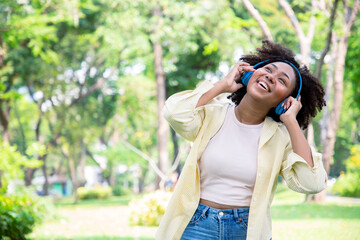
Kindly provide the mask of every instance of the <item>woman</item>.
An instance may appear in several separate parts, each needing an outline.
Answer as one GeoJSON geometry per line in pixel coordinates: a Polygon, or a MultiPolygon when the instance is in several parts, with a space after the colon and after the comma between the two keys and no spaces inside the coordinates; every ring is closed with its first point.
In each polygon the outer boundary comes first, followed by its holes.
{"type": "Polygon", "coordinates": [[[185,240],[194,239],[198,240],[207,239],[272,239],[271,226],[270,206],[276,190],[279,175],[283,177],[289,188],[302,193],[318,193],[326,187],[327,176],[322,164],[321,155],[309,146],[301,130],[307,126],[310,120],[325,104],[323,86],[305,67],[299,67],[291,50],[275,43],[264,41],[262,47],[254,54],[243,56],[225,78],[213,85],[206,80],[193,91],[186,91],[175,94],[166,101],[163,111],[165,117],[176,132],[194,143],[155,237],[160,240],[180,239],[185,240]],[[229,97],[235,105],[217,100],[216,97],[224,93],[232,93],[229,97]]]}

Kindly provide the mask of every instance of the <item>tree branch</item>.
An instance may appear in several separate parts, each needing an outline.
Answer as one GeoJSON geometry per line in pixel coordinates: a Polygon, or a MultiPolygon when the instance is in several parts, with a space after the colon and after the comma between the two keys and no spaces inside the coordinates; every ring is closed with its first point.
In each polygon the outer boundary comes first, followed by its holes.
{"type": "Polygon", "coordinates": [[[318,61],[318,62],[315,75],[318,79],[321,79],[321,72],[322,66],[324,62],[324,59],[330,48],[330,46],[332,39],[332,34],[334,22],[336,14],[337,5],[339,1],[337,0],[335,0],[332,8],[331,13],[330,19],[328,32],[326,42],[326,44],[324,48],[318,61]]]}
{"type": "Polygon", "coordinates": [[[271,32],[265,21],[263,19],[259,13],[257,9],[255,9],[255,8],[250,1],[251,0],[241,0],[248,11],[255,19],[258,23],[266,39],[270,41],[273,41],[273,36],[272,38],[271,32]]]}
{"type": "MultiPolygon", "coordinates": [[[[348,20],[347,19],[346,20],[347,16],[345,16],[345,22],[344,35],[348,38],[350,32],[352,27],[353,26],[356,19],[357,13],[358,15],[359,7],[359,0],[355,0],[353,7],[354,8],[350,8],[346,6],[343,6],[349,11],[351,11],[351,14],[348,20]]],[[[347,14],[347,11],[346,12],[347,14]]]]}
{"type": "Polygon", "coordinates": [[[4,59],[5,59],[6,52],[5,48],[6,50],[5,40],[4,42],[2,38],[0,34],[0,41],[1,45],[0,50],[0,66],[4,65],[3,64],[4,59]]]}
{"type": "Polygon", "coordinates": [[[78,98],[73,99],[69,105],[69,107],[71,107],[77,103],[82,99],[88,96],[95,91],[99,89],[106,80],[105,78],[99,78],[96,83],[91,86],[88,91],[82,94],[80,94],[78,98]]]}
{"type": "MultiPolygon", "coordinates": [[[[102,77],[103,78],[99,78],[96,83],[91,86],[87,92],[83,93],[80,90],[80,94],[78,98],[72,100],[72,101],[69,106],[70,107],[74,105],[80,101],[82,99],[88,96],[95,91],[99,89],[105,83],[106,79],[102,77]]],[[[119,69],[120,63],[121,63],[121,59],[120,57],[122,53],[127,47],[127,44],[119,53],[119,59],[116,64],[115,67],[112,68],[109,78],[112,77],[116,70],[119,69]]],[[[90,69],[90,68],[91,67],[87,68],[90,69]]]]}
{"type": "Polygon", "coordinates": [[[306,41],[305,35],[300,25],[299,21],[298,21],[294,12],[286,0],[278,0],[279,5],[284,9],[285,13],[290,20],[295,30],[300,42],[302,41],[306,41]]]}
{"type": "Polygon", "coordinates": [[[87,156],[88,155],[99,167],[100,165],[96,160],[92,154],[89,150],[87,146],[85,146],[85,151],[87,156]]]}
{"type": "Polygon", "coordinates": [[[317,8],[317,4],[315,0],[313,0],[311,1],[312,9],[312,16],[310,17],[309,26],[308,32],[306,37],[308,41],[308,42],[312,42],[313,36],[314,38],[316,23],[316,19],[315,15],[318,7],[317,8]]]}
{"type": "Polygon", "coordinates": [[[125,144],[124,145],[137,154],[150,163],[150,165],[158,176],[163,180],[166,180],[167,178],[167,176],[160,170],[155,162],[151,157],[147,155],[125,140],[123,140],[121,141],[125,144]]]}

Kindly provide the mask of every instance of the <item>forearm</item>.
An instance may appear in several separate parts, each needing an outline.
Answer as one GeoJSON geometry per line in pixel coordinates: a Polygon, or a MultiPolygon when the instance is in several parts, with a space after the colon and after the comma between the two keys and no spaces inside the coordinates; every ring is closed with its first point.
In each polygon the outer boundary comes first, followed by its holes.
{"type": "Polygon", "coordinates": [[[202,106],[206,104],[214,98],[219,95],[223,93],[224,93],[224,88],[222,82],[218,82],[214,84],[214,87],[209,90],[201,96],[196,106],[197,107],[198,107],[202,106]]]}
{"type": "Polygon", "coordinates": [[[197,107],[202,106],[206,104],[211,100],[220,94],[225,93],[231,93],[235,92],[244,86],[239,82],[238,81],[242,76],[244,72],[249,71],[253,72],[255,71],[252,66],[251,66],[247,63],[243,62],[239,62],[234,66],[224,79],[214,84],[214,87],[202,95],[199,100],[196,106],[197,107]]]}
{"type": "Polygon", "coordinates": [[[311,149],[303,133],[302,132],[300,127],[296,119],[290,121],[287,121],[285,124],[290,135],[293,151],[300,156],[308,163],[310,167],[314,167],[314,163],[312,157],[311,149]]]}

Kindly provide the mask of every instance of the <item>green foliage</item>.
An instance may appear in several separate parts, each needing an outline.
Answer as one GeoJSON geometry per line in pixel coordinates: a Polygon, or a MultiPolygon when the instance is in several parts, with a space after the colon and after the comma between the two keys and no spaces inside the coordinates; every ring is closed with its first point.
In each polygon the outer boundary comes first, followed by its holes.
{"type": "Polygon", "coordinates": [[[26,234],[31,233],[35,225],[41,222],[44,218],[46,214],[50,214],[46,210],[48,209],[43,201],[39,201],[25,194],[19,195],[0,195],[0,236],[7,237],[11,239],[26,239],[25,236],[26,234]]]}
{"type": "Polygon", "coordinates": [[[340,194],[340,196],[353,197],[360,197],[360,145],[355,145],[357,146],[353,146],[351,150],[351,154],[350,158],[346,161],[346,169],[347,169],[346,173],[342,173],[332,188],[332,191],[336,193],[340,194]]]}
{"type": "Polygon", "coordinates": [[[112,196],[112,191],[111,187],[106,187],[98,185],[94,187],[89,189],[84,187],[81,187],[77,189],[77,193],[79,198],[79,200],[88,199],[106,199],[112,196]]]}
{"type": "Polygon", "coordinates": [[[348,197],[360,197],[360,171],[356,172],[352,172],[340,175],[340,176],[337,181],[332,188],[332,192],[337,193],[341,196],[348,197]]]}
{"type": "Polygon", "coordinates": [[[119,185],[116,185],[112,187],[112,194],[115,196],[124,196],[129,195],[131,194],[131,190],[127,188],[125,188],[119,185]]]}
{"type": "MultiPolygon", "coordinates": [[[[191,89],[208,75],[220,78],[219,64],[233,65],[235,53],[248,53],[261,43],[263,34],[259,26],[240,1],[218,0],[185,1],[165,0],[156,1],[138,0],[98,0],[46,1],[42,0],[26,1],[3,0],[0,4],[0,29],[1,35],[0,58],[0,112],[10,108],[9,131],[11,145],[17,145],[21,154],[14,157],[20,161],[14,164],[15,172],[0,158],[3,182],[16,176],[22,179],[23,162],[45,156],[48,168],[62,166],[60,171],[67,171],[68,160],[78,166],[84,149],[96,154],[99,150],[93,147],[100,142],[108,146],[101,154],[107,158],[106,176],[111,177],[117,164],[139,164],[143,170],[140,178],[145,177],[148,167],[146,161],[122,145],[121,139],[125,139],[132,145],[153,158],[157,157],[157,115],[153,42],[161,43],[167,95],[186,89],[191,89]],[[43,154],[44,147],[31,144],[39,136],[46,146],[46,155],[43,154]],[[160,6],[163,12],[159,18],[151,15],[155,6],[160,6]],[[80,97],[100,81],[102,85],[90,94],[80,97]],[[40,124],[39,131],[35,133],[36,125],[40,124]]],[[[353,106],[350,112],[347,108],[341,117],[335,151],[336,176],[343,169],[342,160],[348,158],[350,146],[360,140],[358,134],[360,114],[358,108],[359,88],[359,17],[353,29],[354,34],[350,36],[345,75],[346,80],[344,106],[353,106]]],[[[276,42],[285,44],[299,53],[298,40],[291,24],[276,0],[263,1],[253,0],[252,2],[268,25],[276,42]]],[[[316,32],[312,46],[312,53],[315,58],[323,47],[328,19],[326,11],[316,12],[316,32]]],[[[309,25],[311,0],[301,1],[289,1],[305,33],[309,25]]],[[[337,34],[341,34],[341,25],[338,20],[335,26],[337,34]]]]}
{"type": "Polygon", "coordinates": [[[359,106],[360,102],[360,61],[359,57],[360,51],[360,45],[359,41],[360,35],[360,17],[358,13],[358,16],[353,27],[352,32],[353,34],[350,35],[349,39],[347,57],[346,55],[345,75],[344,80],[350,83],[352,87],[348,89],[352,94],[351,105],[355,108],[359,106]]]}
{"type": "MultiPolygon", "coordinates": [[[[32,168],[36,168],[42,166],[42,162],[34,158],[27,157],[23,155],[17,150],[16,146],[11,146],[7,143],[0,141],[0,171],[2,172],[0,180],[2,184],[2,191],[5,192],[8,184],[10,180],[22,178],[23,174],[23,168],[25,167],[32,168]]],[[[28,149],[30,154],[44,154],[44,149],[38,143],[35,143],[28,149]],[[37,145],[38,149],[32,147],[37,145]]]]}
{"type": "Polygon", "coordinates": [[[163,215],[164,215],[165,209],[170,198],[171,192],[157,191],[146,195],[141,199],[131,201],[129,205],[131,209],[130,220],[129,218],[129,223],[133,225],[146,226],[158,226],[163,215]]]}

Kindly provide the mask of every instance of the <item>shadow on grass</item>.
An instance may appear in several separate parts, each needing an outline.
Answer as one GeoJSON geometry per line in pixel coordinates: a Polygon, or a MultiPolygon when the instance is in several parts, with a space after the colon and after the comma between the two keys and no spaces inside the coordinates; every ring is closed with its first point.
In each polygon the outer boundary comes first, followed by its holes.
{"type": "Polygon", "coordinates": [[[323,205],[313,204],[303,203],[305,204],[285,205],[276,205],[271,207],[272,219],[274,220],[279,219],[277,220],[288,219],[312,219],[316,218],[337,219],[360,219],[360,205],[343,205],[329,204],[323,205]]]}

